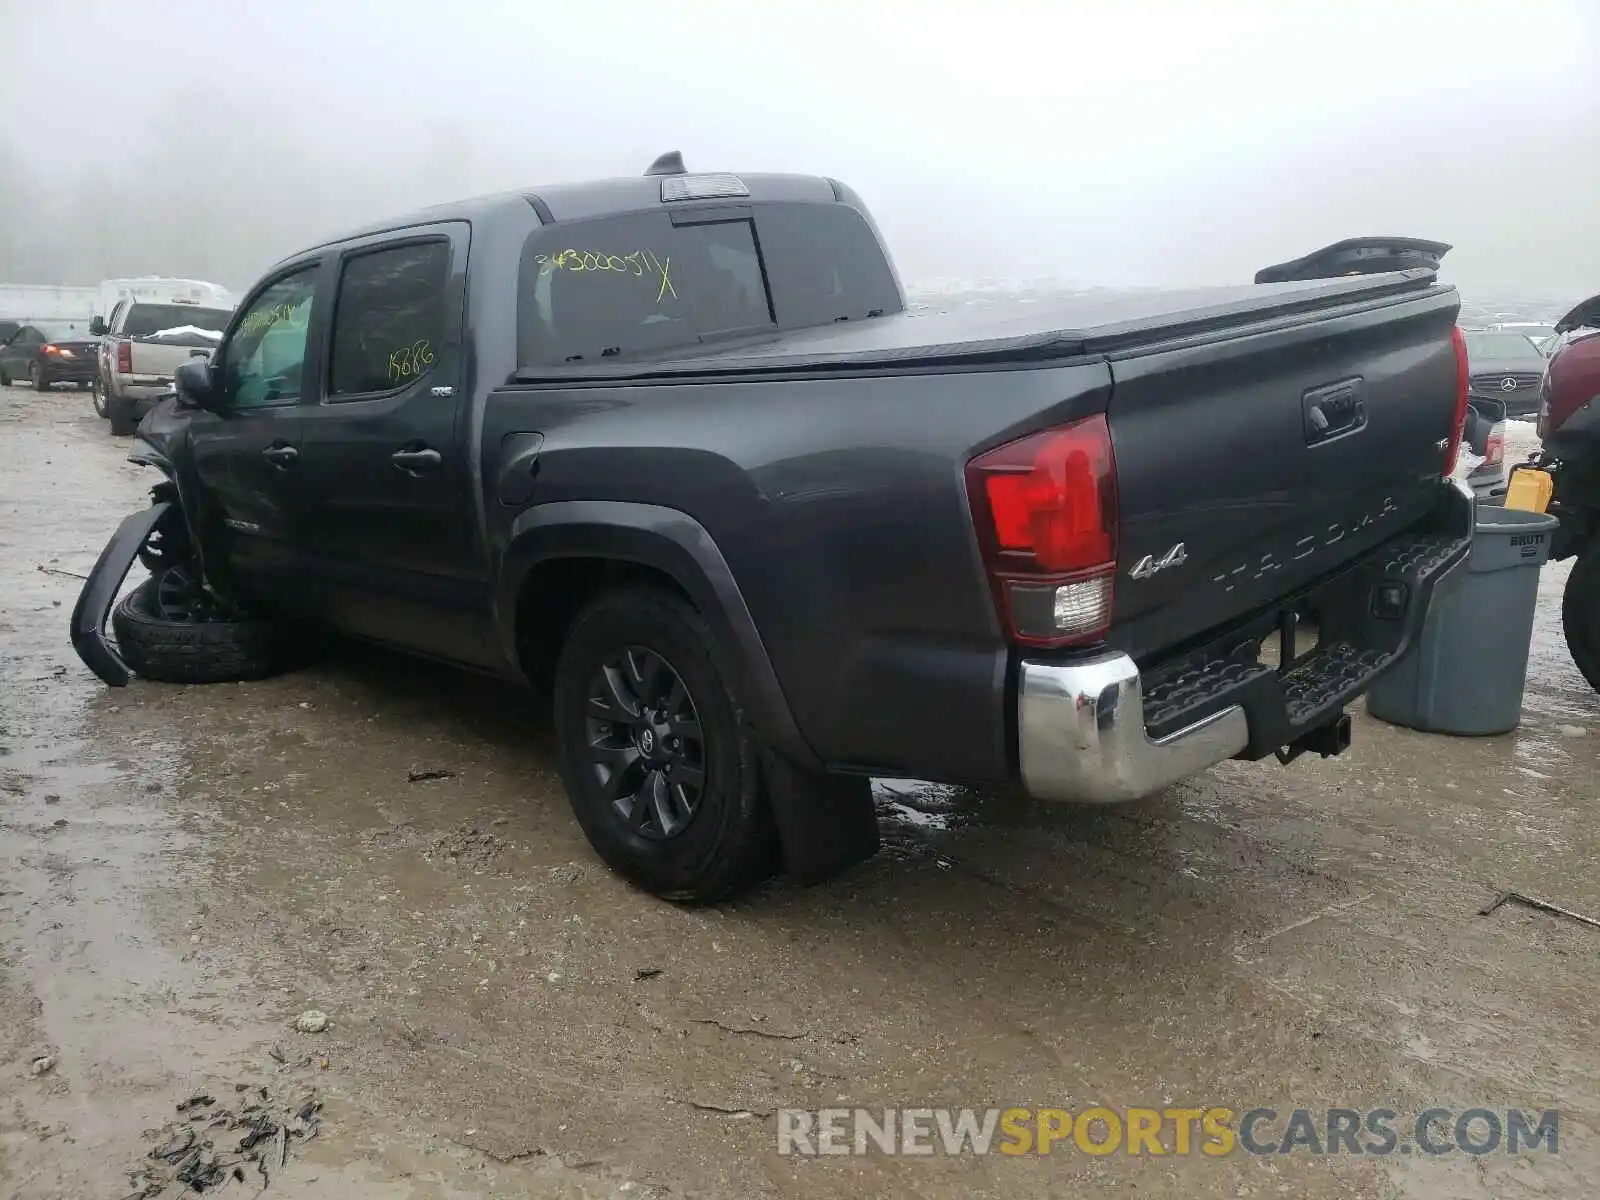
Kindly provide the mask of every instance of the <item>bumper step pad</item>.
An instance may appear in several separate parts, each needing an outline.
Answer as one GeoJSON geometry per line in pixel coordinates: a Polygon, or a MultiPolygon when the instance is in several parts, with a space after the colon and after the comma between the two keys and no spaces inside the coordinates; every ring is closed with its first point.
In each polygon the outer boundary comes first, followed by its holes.
{"type": "Polygon", "coordinates": [[[1460,536],[1410,536],[1384,545],[1339,574],[1284,600],[1278,610],[1262,613],[1168,662],[1155,664],[1144,671],[1145,727],[1152,738],[1165,738],[1231,705],[1242,705],[1249,719],[1252,743],[1241,757],[1260,758],[1335,716],[1405,653],[1418,635],[1436,587],[1465,564],[1471,541],[1460,536]],[[1319,646],[1284,669],[1260,661],[1260,643],[1279,629],[1283,612],[1315,612],[1319,627],[1319,646]],[[1396,585],[1404,598],[1402,612],[1380,613],[1376,598],[1386,585],[1396,585]]]}

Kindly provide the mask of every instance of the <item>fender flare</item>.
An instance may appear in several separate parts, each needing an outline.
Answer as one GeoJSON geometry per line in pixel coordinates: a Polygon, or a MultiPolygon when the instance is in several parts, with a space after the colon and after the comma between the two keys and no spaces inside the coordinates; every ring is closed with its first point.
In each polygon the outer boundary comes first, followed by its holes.
{"type": "Polygon", "coordinates": [[[512,525],[494,593],[494,621],[505,661],[521,675],[516,637],[516,616],[519,595],[529,573],[541,563],[560,558],[598,558],[633,563],[663,572],[681,587],[708,622],[724,659],[734,672],[752,723],[764,741],[798,765],[820,770],[822,764],[801,733],[756,626],[728,564],[709,532],[688,513],[663,506],[631,502],[586,500],[553,502],[532,507],[519,514],[512,525]]]}

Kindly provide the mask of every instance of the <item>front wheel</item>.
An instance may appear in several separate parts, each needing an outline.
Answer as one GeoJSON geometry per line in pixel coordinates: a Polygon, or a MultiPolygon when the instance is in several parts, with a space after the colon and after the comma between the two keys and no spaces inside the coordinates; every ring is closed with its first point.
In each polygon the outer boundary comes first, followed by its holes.
{"type": "Polygon", "coordinates": [[[698,612],[682,599],[663,590],[639,587],[604,593],[588,605],[573,622],[556,666],[553,706],[562,774],[572,808],[594,849],[614,870],[645,890],[671,900],[702,904],[726,898],[769,875],[777,865],[777,843],[753,735],[715,660],[711,633],[698,612]]]}
{"type": "Polygon", "coordinates": [[[1600,692],[1600,542],[1593,542],[1580,554],[1569,575],[1563,596],[1562,615],[1565,638],[1574,662],[1591,687],[1600,692]]]}
{"type": "Polygon", "coordinates": [[[112,624],[122,657],[138,676],[154,681],[189,684],[243,681],[263,678],[293,666],[297,657],[292,630],[279,624],[224,612],[195,580],[187,564],[162,568],[127,595],[112,612],[112,624]]]}
{"type": "Polygon", "coordinates": [[[103,386],[97,376],[91,383],[91,394],[93,407],[96,415],[102,418],[107,417],[106,399],[103,386]]]}

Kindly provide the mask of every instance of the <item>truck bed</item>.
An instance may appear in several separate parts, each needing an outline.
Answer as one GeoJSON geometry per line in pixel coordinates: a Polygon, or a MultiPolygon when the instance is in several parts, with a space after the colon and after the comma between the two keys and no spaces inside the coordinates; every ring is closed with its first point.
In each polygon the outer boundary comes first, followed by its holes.
{"type": "MultiPolygon", "coordinates": [[[[1424,272],[1163,292],[1095,292],[1032,304],[880,318],[645,357],[522,369],[489,396],[482,425],[483,479],[495,482],[507,470],[492,448],[539,431],[539,495],[547,501],[617,499],[684,511],[703,525],[732,568],[804,734],[825,760],[886,772],[913,769],[952,779],[1000,778],[1010,734],[994,717],[1019,651],[1004,646],[974,535],[963,471],[975,456],[1025,436],[1104,413],[1114,454],[1117,534],[1112,622],[1103,642],[1163,682],[1161,721],[1193,717],[1190,664],[1230,660],[1299,612],[1322,617],[1318,596],[1382,547],[1431,536],[1458,389],[1452,339],[1460,298],[1424,272]],[[593,475],[601,455],[619,468],[597,490],[593,475]]],[[[1269,671],[1267,711],[1252,727],[1274,745],[1290,719],[1314,723],[1344,699],[1344,676],[1312,702],[1287,704],[1269,671]]],[[[1044,653],[1053,662],[1079,652],[1069,647],[1044,653]]]]}
{"type": "Polygon", "coordinates": [[[1334,310],[1408,300],[1437,287],[1432,271],[1415,271],[1267,285],[1241,285],[1179,290],[1126,291],[1096,290],[993,311],[966,308],[930,313],[906,312],[868,320],[626,358],[524,367],[516,372],[516,382],[569,382],[588,379],[648,380],[672,377],[898,369],[939,369],[1055,361],[1089,355],[1115,356],[1185,339],[1221,336],[1270,321],[1301,319],[1334,310]]]}

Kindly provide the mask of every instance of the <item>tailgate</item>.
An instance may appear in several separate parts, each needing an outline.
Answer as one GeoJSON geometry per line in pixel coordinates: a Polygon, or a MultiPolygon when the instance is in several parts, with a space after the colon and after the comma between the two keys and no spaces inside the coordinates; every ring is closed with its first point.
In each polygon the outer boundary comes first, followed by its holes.
{"type": "Polygon", "coordinates": [[[1234,619],[1275,606],[1284,596],[1334,571],[1427,515],[1434,503],[1458,394],[1453,336],[1460,300],[1451,288],[1434,287],[1408,298],[1371,301],[1251,332],[1112,358],[1114,388],[1109,413],[1119,488],[1120,532],[1112,643],[1137,658],[1174,647],[1234,619]]]}
{"type": "Polygon", "coordinates": [[[169,342],[154,342],[134,340],[130,342],[131,354],[131,374],[139,376],[154,376],[167,381],[173,377],[178,366],[187,361],[191,355],[205,355],[209,353],[209,348],[169,342]]]}

